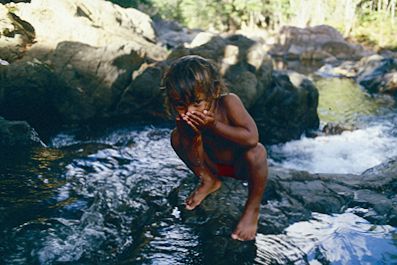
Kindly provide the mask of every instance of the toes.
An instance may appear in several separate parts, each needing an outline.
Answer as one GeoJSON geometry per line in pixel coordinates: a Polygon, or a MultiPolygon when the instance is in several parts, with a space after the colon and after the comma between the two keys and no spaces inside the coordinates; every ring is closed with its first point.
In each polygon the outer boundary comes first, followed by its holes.
{"type": "Polygon", "coordinates": [[[185,209],[189,210],[193,210],[196,206],[191,206],[193,205],[186,204],[185,207],[185,209]]]}
{"type": "Polygon", "coordinates": [[[192,210],[196,208],[197,206],[197,202],[196,204],[193,198],[188,198],[190,199],[186,200],[185,204],[185,208],[188,210],[192,210]]]}
{"type": "Polygon", "coordinates": [[[241,242],[241,240],[237,234],[234,233],[231,235],[232,239],[236,240],[240,240],[241,242]]]}
{"type": "Polygon", "coordinates": [[[232,239],[242,241],[247,241],[254,240],[255,238],[255,234],[251,235],[247,235],[240,233],[242,232],[238,233],[238,231],[236,234],[236,232],[231,235],[232,239]]]}

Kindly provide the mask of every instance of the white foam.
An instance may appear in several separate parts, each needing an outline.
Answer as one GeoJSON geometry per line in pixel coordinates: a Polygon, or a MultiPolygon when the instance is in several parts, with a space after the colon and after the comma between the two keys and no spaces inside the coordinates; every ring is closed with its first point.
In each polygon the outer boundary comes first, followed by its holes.
{"type": "Polygon", "coordinates": [[[311,264],[323,264],[323,262],[319,263],[321,256],[331,264],[374,264],[381,260],[387,263],[393,258],[392,253],[396,251],[393,243],[392,236],[396,232],[396,228],[388,225],[378,226],[371,224],[364,219],[350,212],[340,214],[329,215],[317,213],[313,213],[312,220],[294,223],[286,229],[283,234],[275,235],[266,235],[258,233],[256,240],[256,244],[258,248],[258,255],[257,262],[260,264],[268,264],[260,255],[280,261],[289,260],[289,263],[298,264],[308,264],[302,260],[306,259],[311,264]]]}
{"type": "Polygon", "coordinates": [[[303,138],[300,140],[292,141],[282,145],[271,146],[270,150],[275,159],[270,161],[275,164],[283,167],[301,170],[305,170],[314,173],[348,173],[359,174],[366,170],[379,164],[392,157],[397,155],[397,138],[389,135],[386,131],[389,129],[384,125],[379,125],[350,132],[345,132],[340,135],[330,136],[322,136],[314,138],[303,138]],[[278,157],[282,157],[281,162],[274,161],[278,157]]]}
{"type": "Polygon", "coordinates": [[[9,65],[9,62],[5,60],[1,59],[0,60],[0,65],[9,65]]]}

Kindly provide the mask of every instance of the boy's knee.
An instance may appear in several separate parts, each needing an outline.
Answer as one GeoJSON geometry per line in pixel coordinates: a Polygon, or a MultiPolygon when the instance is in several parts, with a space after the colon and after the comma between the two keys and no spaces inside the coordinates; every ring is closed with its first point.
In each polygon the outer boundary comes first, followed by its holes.
{"type": "Polygon", "coordinates": [[[265,147],[260,143],[259,142],[256,146],[249,149],[245,152],[244,157],[247,162],[251,164],[262,163],[267,159],[267,153],[265,147]]]}

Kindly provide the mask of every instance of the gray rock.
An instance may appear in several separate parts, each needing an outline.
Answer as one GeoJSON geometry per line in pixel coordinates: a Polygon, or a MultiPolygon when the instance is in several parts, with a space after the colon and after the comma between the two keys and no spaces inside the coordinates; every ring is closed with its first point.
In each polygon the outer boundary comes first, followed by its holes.
{"type": "Polygon", "coordinates": [[[120,98],[126,87],[130,84],[133,71],[138,70],[145,58],[140,50],[140,46],[132,43],[126,44],[110,44],[106,47],[94,47],[84,44],[73,42],[61,42],[49,59],[57,76],[65,82],[67,86],[64,101],[68,103],[59,106],[59,110],[66,119],[70,121],[82,121],[94,118],[101,118],[113,115],[113,108],[120,98]]]}
{"type": "MultiPolygon", "coordinates": [[[[396,199],[397,178],[396,174],[397,160],[394,159],[366,172],[361,175],[313,174],[302,171],[289,170],[275,167],[271,167],[266,191],[262,203],[262,207],[258,231],[265,233],[281,233],[286,227],[295,222],[309,219],[312,211],[328,214],[344,212],[348,208],[359,207],[369,209],[368,214],[362,213],[363,217],[374,223],[396,225],[397,210],[396,199]],[[375,180],[380,175],[384,176],[379,181],[375,180]]],[[[185,223],[194,227],[202,232],[209,234],[213,237],[222,237],[229,238],[242,212],[247,195],[247,186],[244,182],[224,177],[222,187],[203,201],[200,206],[193,211],[182,210],[182,217],[185,223]]],[[[178,203],[182,208],[186,197],[190,194],[198,180],[193,176],[184,180],[179,188],[178,203]]]]}
{"type": "Polygon", "coordinates": [[[356,82],[372,93],[381,93],[393,95],[397,95],[397,59],[392,57],[388,57],[380,55],[370,55],[372,56],[363,57],[359,62],[351,61],[346,61],[334,66],[329,64],[325,65],[316,72],[319,75],[325,77],[343,77],[354,78],[356,82]]]}
{"type": "MultiPolygon", "coordinates": [[[[156,39],[151,19],[145,14],[131,8],[125,9],[106,1],[93,0],[56,1],[39,0],[29,3],[1,5],[0,12],[7,13],[7,17],[15,17],[19,20],[1,19],[0,28],[14,35],[27,32],[26,28],[31,29],[30,42],[26,41],[13,47],[25,47],[34,40],[32,47],[27,48],[21,61],[10,65],[8,70],[1,69],[5,86],[1,86],[0,100],[7,98],[0,111],[8,117],[27,120],[35,125],[37,120],[47,121],[48,116],[60,117],[63,122],[78,122],[90,119],[113,117],[119,115],[117,106],[131,83],[134,70],[140,69],[141,64],[165,59],[167,53],[165,49],[155,44],[156,39]],[[29,64],[34,68],[31,72],[27,71],[29,64]],[[32,25],[22,29],[20,26],[32,25]]],[[[0,57],[9,60],[7,56],[0,57]]],[[[126,114],[123,109],[120,114],[126,114]]]]}
{"type": "Polygon", "coordinates": [[[164,96],[160,88],[162,76],[165,70],[166,64],[164,63],[157,63],[149,64],[143,63],[139,69],[135,71],[130,84],[124,91],[118,103],[115,111],[121,115],[125,115],[136,120],[149,119],[163,119],[167,118],[164,108],[164,96]]]}
{"type": "Polygon", "coordinates": [[[10,120],[25,120],[35,127],[50,126],[60,122],[62,118],[58,108],[67,102],[62,101],[67,93],[64,84],[58,78],[53,71],[48,65],[37,60],[32,61],[18,61],[6,66],[0,66],[0,115],[10,120]]]}
{"type": "Polygon", "coordinates": [[[341,124],[330,122],[326,124],[325,125],[322,130],[322,134],[323,133],[326,135],[339,135],[343,133],[345,131],[353,131],[357,129],[353,125],[345,124],[341,124]]]}
{"type": "MultiPolygon", "coordinates": [[[[313,212],[318,212],[326,214],[342,213],[349,210],[375,224],[387,224],[395,226],[397,219],[396,188],[397,178],[396,174],[397,160],[395,159],[369,170],[361,175],[317,174],[274,167],[270,167],[268,184],[262,202],[258,228],[259,233],[268,235],[275,234],[282,234],[285,228],[296,222],[310,220],[313,212]]],[[[247,196],[247,185],[243,182],[229,178],[224,178],[221,189],[210,195],[193,211],[184,210],[184,200],[194,188],[198,181],[195,177],[191,176],[183,181],[178,189],[177,205],[181,212],[181,223],[192,233],[206,239],[206,247],[211,254],[203,256],[207,264],[233,264],[241,259],[242,254],[249,260],[254,260],[256,251],[254,242],[247,242],[243,243],[234,241],[230,237],[242,213],[247,196]]]]}
{"type": "Polygon", "coordinates": [[[274,71],[272,85],[268,87],[255,105],[250,110],[257,124],[260,133],[261,141],[265,143],[271,143],[284,142],[293,139],[298,139],[304,133],[318,128],[319,124],[319,119],[317,114],[318,98],[318,91],[312,82],[304,76],[294,72],[284,72],[274,71]]]}
{"type": "Polygon", "coordinates": [[[40,146],[44,146],[37,133],[27,122],[23,121],[9,121],[0,116],[0,153],[9,152],[10,150],[14,150],[14,148],[28,148],[40,146]]]}
{"type": "Polygon", "coordinates": [[[338,31],[330,26],[326,25],[319,25],[313,27],[301,28],[290,26],[284,26],[280,31],[278,35],[278,39],[269,51],[269,53],[275,56],[280,56],[290,60],[324,60],[328,58],[347,59],[357,59],[369,54],[369,51],[365,51],[362,47],[348,43],[338,31]]]}
{"type": "MultiPolygon", "coordinates": [[[[16,4],[14,13],[22,19],[29,22],[35,30],[36,34],[36,49],[53,50],[60,42],[67,41],[72,41],[81,42],[93,46],[106,46],[111,43],[125,43],[131,40],[135,40],[139,38],[143,41],[155,42],[155,33],[149,16],[133,8],[123,8],[108,1],[92,0],[60,0],[55,2],[50,0],[36,0],[30,3],[22,3],[16,4]]],[[[150,47],[146,50],[150,53],[150,47]]]]}
{"type": "Polygon", "coordinates": [[[183,46],[187,45],[193,41],[196,37],[199,34],[200,30],[191,30],[183,27],[178,23],[174,21],[159,19],[154,19],[154,27],[156,34],[157,38],[157,42],[170,49],[173,49],[179,46],[183,46]]]}
{"type": "Polygon", "coordinates": [[[357,71],[356,81],[370,92],[373,93],[387,93],[393,95],[397,95],[397,59],[392,58],[388,57],[384,57],[379,55],[372,55],[374,56],[365,57],[356,65],[357,71]]]}

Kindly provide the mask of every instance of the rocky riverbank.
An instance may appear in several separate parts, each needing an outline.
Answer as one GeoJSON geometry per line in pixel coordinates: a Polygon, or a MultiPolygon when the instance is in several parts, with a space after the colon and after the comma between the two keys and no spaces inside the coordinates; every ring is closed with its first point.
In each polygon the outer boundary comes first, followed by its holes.
{"type": "MultiPolygon", "coordinates": [[[[30,3],[12,3],[0,6],[2,17],[0,27],[0,57],[5,63],[0,64],[0,115],[7,120],[25,120],[40,132],[42,128],[67,124],[120,120],[167,120],[163,107],[163,96],[160,89],[162,75],[174,58],[189,54],[196,54],[212,59],[219,67],[231,92],[238,94],[258,124],[262,142],[267,143],[285,142],[317,129],[319,125],[317,112],[318,98],[317,89],[307,77],[291,72],[280,72],[273,69],[272,60],[267,53],[286,59],[321,60],[337,65],[340,59],[358,59],[371,53],[359,46],[348,43],[336,30],[328,26],[320,26],[304,29],[284,27],[271,45],[261,38],[252,39],[241,35],[229,35],[187,30],[174,22],[157,20],[153,22],[147,15],[131,8],[125,9],[106,1],[97,0],[93,1],[81,0],[52,2],[47,0],[35,0],[30,3]]],[[[357,82],[372,92],[383,92],[394,94],[396,90],[395,59],[387,57],[363,57],[359,63],[344,63],[335,72],[345,72],[347,76],[354,76],[357,82]]]]}
{"type": "Polygon", "coordinates": [[[30,3],[12,3],[0,6],[1,11],[4,15],[1,21],[0,55],[1,59],[8,61],[10,65],[0,65],[0,115],[9,120],[25,120],[40,132],[42,128],[58,125],[126,119],[131,120],[167,120],[163,107],[163,96],[160,89],[162,75],[174,58],[189,54],[198,54],[211,59],[218,65],[231,91],[239,95],[260,126],[261,139],[265,143],[281,142],[300,137],[301,134],[318,128],[319,123],[317,114],[318,94],[314,85],[306,77],[291,73],[279,73],[273,70],[272,61],[259,42],[240,35],[227,36],[198,34],[189,45],[176,47],[173,51],[169,52],[164,35],[167,29],[160,30],[159,23],[154,24],[148,16],[132,8],[125,9],[107,2],[98,0],[92,1],[82,0],[53,2],[46,0],[35,0],[30,3]],[[285,128],[281,131],[271,128],[285,128]]]}

